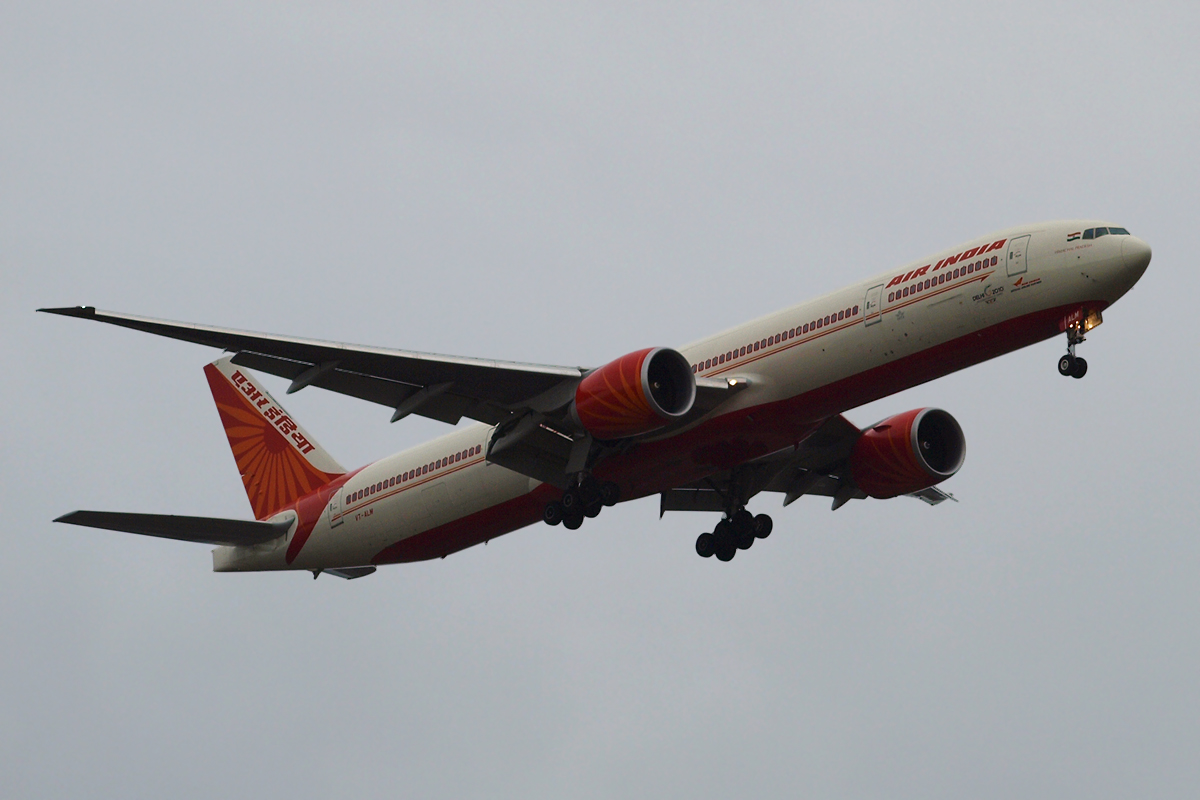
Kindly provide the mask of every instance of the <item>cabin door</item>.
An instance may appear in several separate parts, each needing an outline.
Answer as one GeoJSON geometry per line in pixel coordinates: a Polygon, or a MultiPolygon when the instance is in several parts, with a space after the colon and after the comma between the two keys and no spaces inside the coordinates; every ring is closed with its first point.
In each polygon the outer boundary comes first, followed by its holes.
{"type": "Polygon", "coordinates": [[[1007,276],[1013,276],[1025,273],[1027,269],[1027,250],[1031,235],[1025,235],[1012,239],[1009,243],[1007,258],[1007,276]]]}
{"type": "Polygon", "coordinates": [[[881,299],[884,286],[880,284],[869,289],[867,293],[864,307],[865,317],[865,325],[868,326],[878,323],[881,318],[881,299]]]}
{"type": "Polygon", "coordinates": [[[340,508],[340,499],[344,486],[332,494],[328,508],[330,528],[336,527],[342,524],[343,520],[340,508]]]}

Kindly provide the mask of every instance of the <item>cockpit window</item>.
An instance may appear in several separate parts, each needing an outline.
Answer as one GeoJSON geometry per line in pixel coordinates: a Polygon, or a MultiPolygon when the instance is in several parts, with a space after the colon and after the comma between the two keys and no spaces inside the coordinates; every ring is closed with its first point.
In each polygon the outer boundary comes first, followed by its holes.
{"type": "Polygon", "coordinates": [[[1100,228],[1088,229],[1083,232],[1082,239],[1088,239],[1099,238],[1106,235],[1131,235],[1127,229],[1119,227],[1098,227],[1100,228]]]}

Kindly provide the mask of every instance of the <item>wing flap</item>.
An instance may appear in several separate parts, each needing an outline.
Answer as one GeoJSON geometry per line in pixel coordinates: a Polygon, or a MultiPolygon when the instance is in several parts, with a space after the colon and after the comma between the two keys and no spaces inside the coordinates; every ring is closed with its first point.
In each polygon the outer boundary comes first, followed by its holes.
{"type": "Polygon", "coordinates": [[[294,517],[277,522],[261,522],[218,518],[115,512],[87,511],[82,510],[66,514],[53,521],[74,525],[215,545],[249,546],[263,543],[285,535],[294,521],[294,517]]]}

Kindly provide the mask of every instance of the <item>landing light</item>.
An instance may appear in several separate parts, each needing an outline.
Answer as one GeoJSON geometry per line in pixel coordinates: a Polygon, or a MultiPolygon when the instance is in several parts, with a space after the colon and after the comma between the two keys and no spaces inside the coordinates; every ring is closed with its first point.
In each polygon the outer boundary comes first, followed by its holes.
{"type": "Polygon", "coordinates": [[[1101,324],[1103,320],[1100,312],[1095,310],[1091,310],[1083,321],[1083,330],[1086,332],[1091,330],[1101,324]]]}

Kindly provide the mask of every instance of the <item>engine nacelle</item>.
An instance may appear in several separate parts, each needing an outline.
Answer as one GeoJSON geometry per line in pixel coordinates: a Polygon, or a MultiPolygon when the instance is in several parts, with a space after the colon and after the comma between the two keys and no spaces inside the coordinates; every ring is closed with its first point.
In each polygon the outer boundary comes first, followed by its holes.
{"type": "Polygon", "coordinates": [[[913,410],[894,416],[865,429],[853,448],[850,460],[853,479],[856,485],[871,497],[882,499],[915,492],[935,485],[955,474],[965,461],[965,440],[961,427],[949,413],[934,407],[913,410]]]}
{"type": "Polygon", "coordinates": [[[581,427],[597,439],[611,440],[644,434],[662,427],[691,411],[696,395],[696,384],[689,362],[677,351],[665,348],[651,348],[633,352],[587,374],[578,385],[572,405],[572,415],[581,427]]]}

